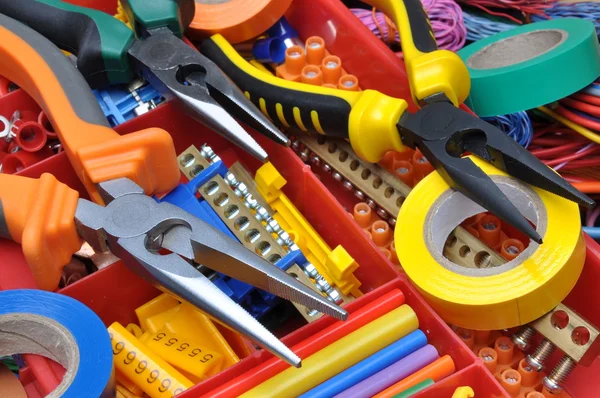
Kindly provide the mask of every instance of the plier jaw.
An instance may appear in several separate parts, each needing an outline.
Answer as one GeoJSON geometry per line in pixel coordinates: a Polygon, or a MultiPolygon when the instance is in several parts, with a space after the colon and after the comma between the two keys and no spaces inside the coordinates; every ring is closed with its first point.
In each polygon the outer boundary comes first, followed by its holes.
{"type": "Polygon", "coordinates": [[[492,180],[468,158],[461,158],[466,153],[471,153],[510,175],[524,182],[575,202],[588,208],[596,205],[593,200],[579,191],[530,153],[496,127],[444,101],[429,103],[414,114],[405,113],[398,124],[398,130],[401,135],[403,143],[413,148],[419,148],[448,184],[475,202],[524,233],[537,243],[542,243],[542,239],[533,226],[523,216],[492,180]]]}
{"type": "Polygon", "coordinates": [[[235,116],[278,144],[289,146],[289,139],[258,109],[217,65],[209,59],[180,40],[166,28],[153,30],[152,35],[143,40],[136,40],[128,51],[129,55],[134,61],[137,73],[142,76],[166,98],[178,100],[190,114],[194,118],[263,162],[268,161],[267,153],[237,121],[235,116]]]}

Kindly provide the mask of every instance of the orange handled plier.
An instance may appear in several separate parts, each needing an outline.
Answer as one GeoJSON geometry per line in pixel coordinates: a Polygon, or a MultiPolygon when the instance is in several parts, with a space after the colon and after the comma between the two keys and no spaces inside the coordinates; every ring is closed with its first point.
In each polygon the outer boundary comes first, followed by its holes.
{"type": "Polygon", "coordinates": [[[176,186],[180,178],[173,141],[165,130],[152,128],[121,136],[107,126],[107,122],[83,77],[68,59],[47,39],[19,22],[0,14],[0,73],[30,94],[44,110],[58,135],[73,166],[93,201],[78,198],[78,193],[46,173],[39,180],[0,174],[0,237],[10,238],[21,243],[27,261],[40,288],[53,291],[57,286],[63,267],[80,247],[82,238],[99,250],[109,249],[122,260],[127,267],[156,286],[197,307],[218,320],[254,340],[293,365],[300,366],[300,359],[256,320],[215,286],[189,263],[193,261],[277,295],[342,319],[347,318],[347,312],[208,224],[177,207],[167,203],[157,203],[150,195],[168,191],[176,186]],[[158,254],[163,240],[168,243],[169,255],[158,254]]]}

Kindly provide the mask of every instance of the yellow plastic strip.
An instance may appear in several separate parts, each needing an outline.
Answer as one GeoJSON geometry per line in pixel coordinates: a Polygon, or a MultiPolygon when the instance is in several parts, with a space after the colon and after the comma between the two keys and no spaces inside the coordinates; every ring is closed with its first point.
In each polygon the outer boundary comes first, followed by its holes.
{"type": "Polygon", "coordinates": [[[321,134],[325,135],[325,133],[322,128],[320,124],[319,117],[317,112],[313,110],[312,112],[311,110],[311,118],[313,125],[317,131],[318,132],[321,134]]]}
{"type": "Polygon", "coordinates": [[[152,398],[170,398],[174,395],[179,394],[193,386],[193,383],[172,367],[140,342],[120,324],[115,322],[108,329],[113,350],[115,367],[152,398]]]}
{"type": "Polygon", "coordinates": [[[287,128],[291,127],[290,126],[285,118],[285,116],[283,112],[283,108],[281,104],[280,103],[276,103],[276,112],[279,119],[283,125],[287,128]]]}
{"type": "Polygon", "coordinates": [[[254,397],[258,398],[298,396],[394,342],[418,328],[418,320],[414,311],[407,305],[403,305],[344,337],[305,359],[301,368],[289,368],[240,396],[246,398],[254,397]]]}
{"type": "Polygon", "coordinates": [[[301,117],[300,111],[298,107],[294,107],[293,110],[294,119],[295,119],[297,125],[301,130],[306,131],[307,131],[307,128],[305,127],[301,117]]]}
{"type": "Polygon", "coordinates": [[[600,136],[592,131],[574,122],[551,110],[546,107],[542,106],[537,108],[539,110],[555,119],[566,126],[572,129],[581,135],[587,138],[593,142],[600,144],[600,136]]]}
{"type": "Polygon", "coordinates": [[[266,101],[263,99],[265,98],[260,98],[259,101],[259,106],[262,113],[272,122],[272,119],[269,114],[266,108],[266,101]]]}

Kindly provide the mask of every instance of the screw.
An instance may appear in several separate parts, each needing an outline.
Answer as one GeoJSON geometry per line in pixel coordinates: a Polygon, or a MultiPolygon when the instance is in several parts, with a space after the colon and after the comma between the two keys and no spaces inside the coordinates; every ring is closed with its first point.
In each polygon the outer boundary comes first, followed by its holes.
{"type": "Polygon", "coordinates": [[[321,167],[323,171],[327,172],[327,173],[331,172],[332,169],[330,165],[326,163],[323,163],[321,167]]]}
{"type": "Polygon", "coordinates": [[[300,142],[297,140],[291,142],[291,148],[294,152],[298,152],[300,149],[300,142]]]}
{"type": "Polygon", "coordinates": [[[337,171],[333,171],[332,175],[335,181],[341,182],[343,179],[342,175],[338,172],[337,171]]]}
{"type": "Polygon", "coordinates": [[[390,218],[388,221],[389,225],[392,227],[394,227],[396,224],[396,219],[394,218],[390,218]]]}
{"type": "Polygon", "coordinates": [[[319,165],[321,160],[317,155],[313,155],[310,160],[311,163],[318,166],[319,165]]]}
{"type": "Polygon", "coordinates": [[[351,182],[347,180],[346,179],[343,183],[344,190],[345,189],[349,191],[351,191],[353,190],[353,186],[351,182]]]}
{"type": "Polygon", "coordinates": [[[535,333],[534,329],[527,325],[524,325],[519,331],[513,334],[511,338],[513,342],[520,350],[524,351],[528,349],[530,344],[531,339],[535,333]]]}
{"type": "Polygon", "coordinates": [[[339,305],[343,303],[343,299],[341,295],[337,290],[338,289],[332,289],[332,290],[329,294],[329,296],[335,304],[339,305]]]}
{"type": "Polygon", "coordinates": [[[527,363],[538,372],[544,368],[544,364],[556,348],[549,340],[545,339],[539,344],[534,353],[527,356],[526,359],[527,363]]]}
{"type": "Polygon", "coordinates": [[[548,376],[544,377],[543,382],[544,385],[551,393],[556,394],[560,393],[562,389],[561,384],[563,384],[567,378],[574,369],[577,363],[568,356],[564,356],[548,376]]]}
{"type": "Polygon", "coordinates": [[[354,195],[361,201],[365,199],[365,195],[362,191],[358,190],[355,190],[354,195]]]}
{"type": "Polygon", "coordinates": [[[368,206],[373,209],[375,209],[377,207],[375,202],[371,199],[368,199],[365,201],[368,206]]]}
{"type": "Polygon", "coordinates": [[[378,208],[376,212],[378,216],[382,218],[383,219],[387,219],[389,216],[387,212],[382,208],[378,208]]]}
{"type": "Polygon", "coordinates": [[[318,271],[315,266],[311,263],[306,263],[303,268],[306,274],[311,278],[315,279],[320,275],[318,271]]]}
{"type": "Polygon", "coordinates": [[[232,173],[227,173],[225,178],[230,187],[235,188],[239,183],[236,178],[232,173]]]}
{"type": "Polygon", "coordinates": [[[306,148],[300,152],[300,157],[303,162],[307,162],[311,152],[310,151],[308,148],[306,148]]]}

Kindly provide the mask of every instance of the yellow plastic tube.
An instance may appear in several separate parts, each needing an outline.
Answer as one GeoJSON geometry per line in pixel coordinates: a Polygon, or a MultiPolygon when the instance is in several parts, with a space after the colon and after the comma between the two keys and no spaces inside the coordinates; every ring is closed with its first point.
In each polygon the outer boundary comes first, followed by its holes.
{"type": "Polygon", "coordinates": [[[245,398],[256,397],[266,398],[271,397],[296,397],[394,342],[418,328],[418,319],[412,308],[407,305],[403,305],[386,314],[303,360],[302,368],[289,368],[240,396],[245,398]]]}

